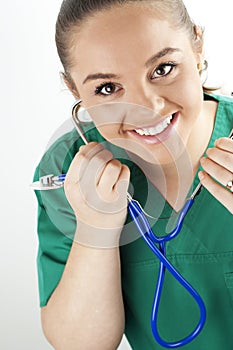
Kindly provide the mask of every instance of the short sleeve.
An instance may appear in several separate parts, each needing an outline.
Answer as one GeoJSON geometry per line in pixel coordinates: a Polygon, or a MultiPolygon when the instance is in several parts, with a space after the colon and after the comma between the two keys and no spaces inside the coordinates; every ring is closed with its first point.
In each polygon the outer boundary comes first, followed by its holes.
{"type": "MultiPolygon", "coordinates": [[[[50,210],[54,204],[53,210],[58,210],[57,203],[51,200],[53,198],[46,200],[46,205],[44,205],[43,200],[37,190],[38,208],[38,228],[37,226],[39,245],[38,250],[37,261],[38,279],[40,303],[41,307],[46,305],[51,295],[61,279],[64,268],[69,255],[72,243],[72,236],[74,233],[76,225],[74,217],[64,211],[63,215],[64,208],[59,208],[58,215],[62,215],[62,225],[53,220],[53,214],[50,215],[50,210]],[[69,236],[65,234],[69,231],[69,236]],[[51,207],[48,206],[49,203],[51,207]]],[[[62,191],[61,189],[56,191],[62,191]]]]}
{"type": "MultiPolygon", "coordinates": [[[[38,222],[37,226],[38,240],[38,252],[37,259],[38,279],[40,302],[41,307],[46,305],[51,295],[61,279],[69,254],[71,248],[76,227],[76,221],[74,213],[67,200],[63,188],[49,191],[35,191],[38,204],[38,222]]],[[[80,143],[75,133],[70,133],[63,136],[56,142],[52,145],[50,149],[46,152],[36,170],[34,176],[34,181],[38,181],[41,176],[52,174],[56,175],[67,172],[70,164],[80,145],[80,143]]]]}

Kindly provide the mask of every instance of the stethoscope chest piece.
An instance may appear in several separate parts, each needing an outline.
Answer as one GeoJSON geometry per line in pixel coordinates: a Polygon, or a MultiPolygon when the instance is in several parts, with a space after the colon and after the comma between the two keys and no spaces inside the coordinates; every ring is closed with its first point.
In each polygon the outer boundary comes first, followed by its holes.
{"type": "Polygon", "coordinates": [[[65,175],[53,176],[55,175],[52,174],[41,177],[40,176],[40,180],[32,183],[32,184],[29,186],[35,190],[50,190],[57,189],[63,187],[64,183],[65,175]]]}

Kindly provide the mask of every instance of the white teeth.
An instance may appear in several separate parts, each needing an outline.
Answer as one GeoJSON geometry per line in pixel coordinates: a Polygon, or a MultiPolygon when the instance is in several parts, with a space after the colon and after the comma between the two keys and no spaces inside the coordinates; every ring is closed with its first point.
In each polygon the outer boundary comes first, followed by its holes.
{"type": "Polygon", "coordinates": [[[137,129],[135,130],[138,134],[142,136],[144,135],[149,136],[153,136],[162,132],[166,129],[171,122],[173,116],[171,114],[170,116],[166,118],[163,122],[155,127],[147,128],[137,129]]]}
{"type": "Polygon", "coordinates": [[[136,129],[135,131],[142,136],[143,134],[144,136],[144,131],[141,129],[136,129]]]}

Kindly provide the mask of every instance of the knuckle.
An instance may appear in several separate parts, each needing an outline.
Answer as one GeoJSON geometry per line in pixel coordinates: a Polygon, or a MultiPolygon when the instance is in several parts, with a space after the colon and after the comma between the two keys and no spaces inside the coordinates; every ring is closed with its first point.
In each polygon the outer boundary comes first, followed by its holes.
{"type": "Polygon", "coordinates": [[[81,145],[79,148],[78,154],[79,154],[85,151],[87,147],[87,145],[81,145]]]}
{"type": "Polygon", "coordinates": [[[216,146],[222,148],[220,147],[224,146],[225,142],[226,142],[226,138],[220,138],[216,140],[215,143],[216,146]]]}
{"type": "Polygon", "coordinates": [[[206,158],[202,158],[200,161],[200,162],[202,166],[206,166],[207,162],[208,164],[208,159],[206,158]]]}
{"type": "Polygon", "coordinates": [[[120,168],[121,166],[121,162],[119,160],[115,159],[111,160],[108,164],[108,168],[111,170],[116,170],[120,168]]]}
{"type": "Polygon", "coordinates": [[[216,152],[216,148],[210,148],[208,149],[207,149],[206,153],[209,158],[210,156],[210,158],[214,156],[216,152]]]}
{"type": "Polygon", "coordinates": [[[103,147],[102,144],[101,144],[97,142],[90,142],[90,143],[83,145],[82,144],[79,148],[79,152],[78,153],[82,152],[87,153],[85,152],[89,152],[91,151],[97,147],[101,148],[103,147]]]}
{"type": "Polygon", "coordinates": [[[88,143],[89,144],[85,146],[91,145],[89,146],[95,146],[99,144],[99,143],[95,141],[92,141],[88,143]]]}
{"type": "Polygon", "coordinates": [[[81,165],[82,161],[84,161],[86,159],[86,155],[84,153],[80,153],[80,151],[77,155],[77,157],[81,165]]]}
{"type": "Polygon", "coordinates": [[[224,154],[224,158],[227,163],[230,162],[228,163],[232,163],[233,159],[233,155],[230,153],[227,152],[224,154]]]}
{"type": "Polygon", "coordinates": [[[94,156],[93,161],[94,159],[94,164],[101,165],[99,164],[107,163],[112,160],[113,156],[111,152],[107,150],[103,150],[102,152],[99,152],[94,156]]]}
{"type": "Polygon", "coordinates": [[[130,175],[130,170],[128,166],[123,164],[122,167],[124,171],[129,178],[130,175]]]}
{"type": "Polygon", "coordinates": [[[107,159],[112,159],[113,157],[113,155],[111,151],[105,149],[104,151],[103,149],[102,155],[107,159]]]}

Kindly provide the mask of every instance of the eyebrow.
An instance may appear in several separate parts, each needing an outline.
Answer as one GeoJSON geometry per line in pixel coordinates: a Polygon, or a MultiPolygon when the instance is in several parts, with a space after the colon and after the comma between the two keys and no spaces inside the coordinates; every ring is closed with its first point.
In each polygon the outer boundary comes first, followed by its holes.
{"type": "MultiPolygon", "coordinates": [[[[156,62],[161,58],[169,54],[176,52],[181,52],[181,50],[177,48],[175,48],[167,47],[162,50],[154,55],[146,62],[145,66],[148,67],[155,63],[156,62]]],[[[106,79],[118,79],[120,78],[119,75],[114,74],[110,73],[94,73],[96,74],[91,74],[87,76],[83,82],[83,85],[89,81],[91,80],[106,79]]]]}
{"type": "Polygon", "coordinates": [[[91,74],[87,76],[83,82],[84,85],[87,81],[91,80],[106,79],[119,79],[119,76],[114,74],[108,73],[110,74],[106,73],[107,74],[101,73],[97,73],[95,74],[91,74]]]}
{"type": "Polygon", "coordinates": [[[154,55],[148,60],[147,61],[145,65],[147,68],[158,61],[161,58],[167,55],[168,54],[174,53],[177,52],[182,52],[181,50],[177,48],[176,48],[169,47],[165,48],[154,55]]]}

